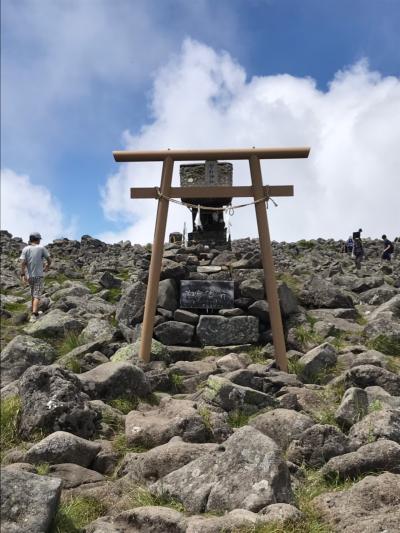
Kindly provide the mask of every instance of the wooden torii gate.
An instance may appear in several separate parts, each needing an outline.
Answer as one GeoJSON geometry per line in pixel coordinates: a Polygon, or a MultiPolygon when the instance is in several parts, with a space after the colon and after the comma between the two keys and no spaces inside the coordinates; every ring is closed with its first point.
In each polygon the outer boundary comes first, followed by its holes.
{"type": "Polygon", "coordinates": [[[202,198],[253,197],[254,201],[264,275],[264,281],[269,310],[276,362],[279,369],[287,372],[288,368],[283,328],[278,296],[271,243],[265,202],[255,202],[266,197],[281,196],[293,196],[293,186],[263,186],[260,159],[308,158],[310,147],[298,148],[263,148],[239,149],[136,151],[113,151],[115,162],[132,162],[163,161],[160,189],[156,187],[144,188],[131,188],[131,198],[158,198],[158,204],[153,245],[149,273],[141,337],[140,356],[144,362],[150,361],[150,355],[164,244],[169,202],[168,198],[202,198]],[[183,187],[171,187],[174,161],[205,161],[208,160],[249,160],[252,186],[183,187]]]}

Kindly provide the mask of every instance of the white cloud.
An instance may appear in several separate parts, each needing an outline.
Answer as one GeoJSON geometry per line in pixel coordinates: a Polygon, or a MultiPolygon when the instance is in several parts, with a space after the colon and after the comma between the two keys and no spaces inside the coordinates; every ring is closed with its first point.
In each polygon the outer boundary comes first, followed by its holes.
{"type": "MultiPolygon", "coordinates": [[[[310,159],[263,161],[264,184],[294,184],[295,198],[278,199],[279,207],[268,210],[272,239],[289,241],[304,238],[326,237],[346,238],[353,230],[363,227],[364,235],[376,237],[384,233],[393,237],[399,232],[398,219],[399,193],[398,189],[400,120],[400,80],[394,77],[382,77],[379,73],[370,71],[366,61],[360,62],[337,73],[325,93],[317,89],[314,80],[287,75],[261,76],[246,80],[246,72],[226,53],[221,53],[187,38],[179,55],[175,57],[156,75],[152,97],[153,122],[145,126],[138,135],[124,134],[124,149],[136,150],[141,149],[273,146],[311,146],[310,159]]],[[[103,191],[102,207],[107,218],[125,223],[125,230],[102,235],[109,241],[129,239],[136,243],[152,241],[155,221],[155,200],[134,201],[129,199],[129,187],[134,186],[156,186],[160,180],[160,167],[157,163],[137,164],[124,163],[115,175],[109,177],[103,191]]],[[[257,236],[254,208],[244,208],[236,212],[233,218],[233,237],[257,236]]],[[[181,230],[184,220],[189,220],[186,209],[171,205],[167,232],[181,230]]],[[[250,184],[247,164],[234,161],[234,184],[250,184]]],[[[174,174],[174,184],[178,183],[178,162],[174,174]]]]}
{"type": "Polygon", "coordinates": [[[21,237],[27,241],[31,231],[39,231],[42,235],[44,244],[58,237],[74,237],[76,232],[76,220],[66,222],[59,204],[46,187],[33,184],[28,175],[20,175],[9,169],[3,169],[1,173],[1,227],[16,236],[21,237]]]}

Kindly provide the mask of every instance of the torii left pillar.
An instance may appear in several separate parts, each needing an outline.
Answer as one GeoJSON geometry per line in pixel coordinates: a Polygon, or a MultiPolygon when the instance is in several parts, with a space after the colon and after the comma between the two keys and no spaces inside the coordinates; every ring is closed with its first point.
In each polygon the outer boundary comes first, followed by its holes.
{"type": "MultiPolygon", "coordinates": [[[[142,161],[163,161],[161,181],[159,195],[156,188],[131,189],[131,196],[138,198],[158,198],[158,206],[146,297],[140,351],[140,356],[144,362],[150,361],[150,354],[163,253],[169,201],[166,197],[183,197],[188,194],[201,198],[245,196],[253,196],[254,200],[259,200],[267,196],[293,196],[293,187],[287,186],[263,187],[260,159],[305,158],[309,155],[310,148],[254,148],[249,149],[201,150],[176,150],[141,152],[114,152],[114,157],[117,162],[142,161]],[[171,188],[174,161],[212,160],[249,159],[252,187],[204,187],[196,188],[171,188]]],[[[280,310],[271,244],[265,202],[256,202],[255,206],[261,254],[264,272],[264,281],[269,309],[276,361],[279,369],[287,371],[287,360],[282,321],[280,310]]]]}

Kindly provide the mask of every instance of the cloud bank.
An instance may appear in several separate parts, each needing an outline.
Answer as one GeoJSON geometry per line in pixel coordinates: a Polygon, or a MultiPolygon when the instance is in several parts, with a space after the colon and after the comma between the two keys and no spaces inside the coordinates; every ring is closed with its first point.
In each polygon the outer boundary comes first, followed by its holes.
{"type": "Polygon", "coordinates": [[[3,169],[1,173],[1,227],[16,236],[21,237],[27,242],[31,231],[39,231],[43,238],[43,243],[49,242],[58,237],[74,238],[76,224],[74,220],[66,222],[59,204],[46,187],[33,184],[28,175],[20,175],[9,169],[3,169]]]}
{"type": "MultiPolygon", "coordinates": [[[[310,159],[264,161],[262,165],[264,184],[294,184],[295,198],[278,199],[279,207],[269,209],[271,237],[276,240],[294,241],[303,238],[330,237],[345,238],[354,230],[362,227],[366,236],[377,237],[384,233],[393,237],[399,233],[398,221],[400,152],[398,146],[400,129],[400,79],[393,77],[383,77],[377,72],[370,71],[366,60],[338,71],[325,92],[318,90],[315,81],[309,78],[297,78],[287,74],[247,78],[245,70],[229,55],[187,38],[180,51],[155,77],[151,100],[152,122],[144,126],[136,136],[127,131],[123,135],[123,148],[128,150],[175,148],[261,147],[311,146],[310,159]]],[[[117,172],[108,178],[102,192],[102,207],[106,217],[125,229],[103,234],[99,237],[111,242],[126,239],[136,242],[151,242],[153,237],[156,203],[152,200],[129,200],[129,188],[133,186],[154,186],[159,184],[161,168],[158,163],[136,164],[122,164],[117,172]]],[[[258,235],[253,207],[236,210],[232,223],[233,239],[258,235]]],[[[187,209],[171,204],[167,232],[182,230],[183,222],[190,220],[187,209]]],[[[234,161],[234,185],[250,184],[248,164],[234,161]]],[[[176,163],[173,183],[178,186],[178,163],[176,163]]]]}

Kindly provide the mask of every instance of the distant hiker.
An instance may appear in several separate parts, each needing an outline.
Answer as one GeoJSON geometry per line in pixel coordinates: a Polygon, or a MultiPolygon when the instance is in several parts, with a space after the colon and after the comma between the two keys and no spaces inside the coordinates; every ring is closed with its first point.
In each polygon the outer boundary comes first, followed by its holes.
{"type": "Polygon", "coordinates": [[[344,246],[344,251],[351,254],[353,250],[353,240],[352,236],[349,236],[344,246]]]}
{"type": "Polygon", "coordinates": [[[389,240],[385,234],[382,237],[384,248],[382,255],[382,259],[390,261],[392,255],[394,251],[394,247],[393,243],[389,240]]]}
{"type": "Polygon", "coordinates": [[[353,232],[353,240],[352,257],[354,258],[355,262],[356,269],[359,270],[361,267],[361,262],[363,258],[364,254],[364,251],[360,233],[362,230],[357,231],[359,232],[353,232]]]}
{"type": "Polygon", "coordinates": [[[43,290],[43,273],[48,270],[51,263],[49,253],[45,247],[40,246],[41,236],[37,231],[30,234],[28,246],[24,247],[21,253],[20,259],[21,261],[21,278],[24,283],[28,281],[31,289],[32,303],[32,314],[30,320],[32,323],[36,320],[39,314],[39,308],[40,300],[43,290]],[[47,261],[46,264],[43,268],[43,260],[47,261]]]}

